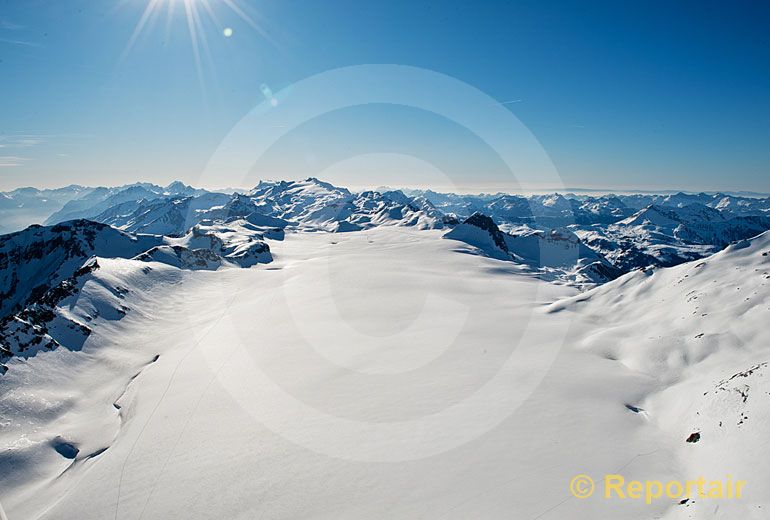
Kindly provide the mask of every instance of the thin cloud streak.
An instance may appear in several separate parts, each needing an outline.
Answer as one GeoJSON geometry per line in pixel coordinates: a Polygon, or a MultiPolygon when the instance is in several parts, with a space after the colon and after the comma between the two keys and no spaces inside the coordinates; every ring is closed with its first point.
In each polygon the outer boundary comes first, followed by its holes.
{"type": "Polygon", "coordinates": [[[0,148],[27,148],[39,145],[46,141],[43,135],[21,134],[20,135],[0,136],[0,148]]]}
{"type": "Polygon", "coordinates": [[[29,47],[42,48],[42,45],[38,44],[38,43],[20,40],[16,40],[4,38],[0,38],[0,43],[4,43],[12,45],[26,46],[29,47]]]}
{"type": "Polygon", "coordinates": [[[16,156],[0,156],[0,167],[14,167],[21,166],[25,162],[29,160],[29,158],[16,156]]]}
{"type": "Polygon", "coordinates": [[[5,30],[13,31],[26,29],[26,26],[14,23],[6,19],[0,19],[0,29],[5,30]]]}

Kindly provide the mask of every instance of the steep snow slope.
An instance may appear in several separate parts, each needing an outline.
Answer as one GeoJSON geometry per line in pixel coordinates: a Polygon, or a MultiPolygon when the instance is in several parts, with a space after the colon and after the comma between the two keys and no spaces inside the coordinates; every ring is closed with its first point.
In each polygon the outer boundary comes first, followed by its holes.
{"type": "Polygon", "coordinates": [[[132,200],[112,207],[93,217],[95,221],[106,223],[129,232],[144,233],[175,236],[186,233],[193,225],[197,224],[206,218],[206,213],[216,207],[221,208],[231,202],[232,196],[216,193],[207,193],[193,197],[161,197],[149,199],[132,200]]]}
{"type": "Polygon", "coordinates": [[[37,357],[11,359],[12,367],[0,382],[0,415],[2,446],[0,458],[0,500],[12,518],[34,518],[59,498],[69,479],[78,479],[84,465],[93,460],[110,444],[118,431],[122,415],[115,390],[154,359],[145,351],[152,343],[149,337],[136,343],[126,342],[119,334],[122,329],[122,320],[144,322],[163,311],[155,307],[160,291],[166,291],[180,282],[185,272],[163,264],[120,259],[93,258],[99,268],[86,270],[76,277],[78,289],[60,301],[55,320],[86,323],[97,332],[94,336],[63,337],[61,327],[52,327],[52,339],[66,343],[67,347],[45,352],[43,344],[37,357]],[[29,507],[22,513],[16,513],[6,500],[8,489],[19,489],[29,507]],[[95,337],[104,345],[120,346],[116,348],[92,349],[95,337]],[[52,424],[59,433],[49,435],[52,424]],[[90,374],[87,380],[81,376],[85,373],[90,374]],[[105,413],[111,407],[113,412],[105,413]]]}
{"type": "Polygon", "coordinates": [[[630,404],[643,411],[644,417],[669,437],[672,450],[684,472],[693,479],[705,475],[713,479],[724,479],[726,475],[746,480],[755,500],[717,502],[696,497],[684,507],[671,512],[671,518],[765,518],[770,505],[770,468],[757,462],[767,451],[767,433],[770,429],[770,331],[767,326],[770,321],[770,231],[760,236],[734,245],[706,259],[663,270],[632,273],[583,295],[554,304],[550,307],[553,313],[573,312],[580,316],[575,344],[577,348],[613,362],[652,381],[651,391],[636,396],[630,404]]]}
{"type": "MultiPolygon", "coordinates": [[[[241,220],[232,221],[227,224],[196,225],[183,237],[175,238],[152,235],[133,235],[99,223],[82,220],[62,223],[51,227],[33,226],[23,231],[0,237],[0,304],[0,375],[8,369],[3,363],[13,356],[32,357],[42,350],[52,350],[61,346],[78,350],[92,331],[88,323],[100,314],[77,317],[66,309],[67,303],[81,291],[93,272],[101,267],[96,257],[133,259],[144,262],[159,262],[183,269],[202,269],[215,270],[221,267],[248,267],[273,260],[269,248],[263,239],[266,235],[277,236],[276,230],[241,220]]],[[[124,315],[126,309],[118,305],[110,314],[124,315]]],[[[121,288],[115,288],[115,297],[120,297],[121,288]]]]}
{"type": "Polygon", "coordinates": [[[161,238],[152,236],[137,236],[124,233],[109,226],[85,220],[76,220],[49,227],[33,226],[12,234],[0,236],[0,319],[19,308],[28,299],[49,289],[70,276],[91,256],[117,257],[130,258],[161,243],[161,238]]]}
{"type": "Polygon", "coordinates": [[[444,235],[444,238],[463,242],[475,247],[484,255],[501,260],[510,260],[529,267],[545,279],[567,281],[581,285],[593,285],[617,278],[621,273],[604,258],[585,245],[574,233],[567,229],[534,230],[525,226],[510,233],[503,233],[490,217],[475,212],[473,215],[444,235]]]}
{"type": "Polygon", "coordinates": [[[474,213],[463,222],[442,236],[447,239],[461,241],[477,248],[484,254],[493,258],[504,260],[509,260],[513,258],[507,244],[506,235],[502,232],[491,218],[480,213],[474,213]]]}
{"type": "Polygon", "coordinates": [[[3,363],[13,356],[34,357],[39,351],[51,350],[64,346],[73,350],[79,349],[93,330],[86,324],[104,313],[117,319],[125,314],[128,309],[117,302],[123,297],[124,288],[117,286],[111,288],[110,292],[111,298],[104,298],[102,303],[91,308],[93,314],[78,315],[67,308],[68,302],[78,298],[79,293],[84,291],[87,283],[93,278],[92,273],[100,268],[97,257],[90,259],[67,279],[60,282],[26,304],[21,311],[0,320],[0,374],[5,373],[7,368],[3,363]]]}
{"type": "Polygon", "coordinates": [[[246,267],[271,261],[270,250],[264,240],[265,236],[280,238],[282,234],[267,226],[254,224],[246,220],[237,220],[224,224],[197,225],[180,238],[126,233],[108,225],[86,220],[76,220],[48,227],[34,226],[16,233],[0,236],[0,319],[22,309],[25,304],[36,299],[71,276],[91,257],[152,259],[159,262],[165,259],[178,267],[193,268],[215,268],[222,265],[235,265],[246,267]],[[200,259],[204,264],[196,265],[200,259]]]}

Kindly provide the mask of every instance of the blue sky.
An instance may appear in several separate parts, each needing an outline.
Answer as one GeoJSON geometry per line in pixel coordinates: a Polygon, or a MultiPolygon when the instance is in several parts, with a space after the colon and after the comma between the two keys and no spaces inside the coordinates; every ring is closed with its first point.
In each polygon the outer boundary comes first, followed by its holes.
{"type": "Polygon", "coordinates": [[[482,2],[229,0],[208,0],[216,19],[211,17],[200,0],[188,0],[200,14],[198,40],[202,63],[198,70],[185,14],[185,0],[159,0],[159,11],[126,49],[149,0],[0,0],[0,190],[26,185],[53,186],[69,184],[112,185],[144,180],[165,183],[177,178],[192,184],[249,184],[258,178],[325,176],[346,185],[435,184],[436,174],[421,175],[419,161],[451,172],[452,181],[469,189],[506,188],[498,157],[474,135],[452,121],[414,109],[379,105],[345,109],[311,120],[284,137],[246,178],[201,176],[207,162],[234,125],[264,99],[262,84],[277,93],[312,75],[340,67],[372,63],[403,64],[437,71],[472,85],[503,103],[532,132],[554,163],[565,187],[770,191],[770,36],[770,4],[763,2],[482,2]],[[403,154],[405,162],[383,160],[384,154],[403,154]],[[332,164],[369,153],[337,169],[332,164]],[[173,4],[173,17],[167,19],[168,4],[173,4]]]}

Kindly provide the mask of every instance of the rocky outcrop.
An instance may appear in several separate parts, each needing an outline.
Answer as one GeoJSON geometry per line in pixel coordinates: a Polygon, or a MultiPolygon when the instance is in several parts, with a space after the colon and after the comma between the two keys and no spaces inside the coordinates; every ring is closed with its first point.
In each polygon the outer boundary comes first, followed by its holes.
{"type": "MultiPolygon", "coordinates": [[[[31,298],[20,312],[4,318],[0,321],[0,372],[5,373],[6,369],[4,363],[13,356],[33,356],[40,350],[52,350],[65,344],[70,349],[79,348],[91,333],[91,329],[85,324],[63,315],[56,308],[66,299],[76,295],[89,275],[100,267],[96,258],[92,258],[73,273],[73,275],[47,290],[31,298]]],[[[125,310],[119,307],[117,311],[125,314],[125,310]]]]}

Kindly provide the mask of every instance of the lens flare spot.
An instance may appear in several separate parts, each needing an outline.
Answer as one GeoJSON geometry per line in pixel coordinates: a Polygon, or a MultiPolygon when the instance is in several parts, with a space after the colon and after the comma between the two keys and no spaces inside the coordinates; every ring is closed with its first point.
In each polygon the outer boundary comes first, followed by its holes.
{"type": "Polygon", "coordinates": [[[232,36],[233,34],[233,29],[229,27],[225,27],[223,31],[223,35],[228,38],[232,36]]]}

